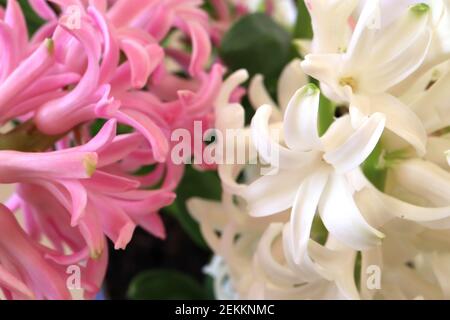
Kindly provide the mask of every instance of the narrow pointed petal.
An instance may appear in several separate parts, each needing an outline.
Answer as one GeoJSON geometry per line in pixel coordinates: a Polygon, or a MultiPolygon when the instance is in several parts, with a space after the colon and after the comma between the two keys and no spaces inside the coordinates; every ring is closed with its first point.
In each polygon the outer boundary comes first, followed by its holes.
{"type": "Polygon", "coordinates": [[[415,148],[419,155],[425,154],[426,148],[426,132],[422,123],[418,117],[414,112],[393,96],[387,95],[378,95],[371,98],[372,102],[371,107],[371,112],[380,112],[386,116],[386,128],[390,130],[408,142],[415,148]]]}
{"type": "Polygon", "coordinates": [[[424,197],[436,205],[445,205],[450,203],[450,173],[446,170],[441,168],[430,162],[419,159],[410,159],[412,160],[403,161],[394,167],[392,171],[393,176],[397,179],[399,185],[408,190],[417,196],[424,197]]]}
{"type": "Polygon", "coordinates": [[[365,249],[374,246],[379,245],[384,235],[380,232],[369,225],[364,219],[354,201],[350,187],[344,176],[334,174],[330,178],[320,202],[319,209],[322,220],[325,226],[334,237],[348,246],[357,250],[365,249]]]}
{"type": "Polygon", "coordinates": [[[386,62],[380,65],[374,65],[374,69],[369,69],[366,71],[370,80],[368,83],[363,82],[361,85],[367,88],[368,91],[377,92],[384,92],[402,81],[415,72],[425,59],[429,49],[432,38],[432,33],[428,30],[422,33],[414,43],[410,47],[406,48],[396,57],[391,60],[381,60],[386,62]]]}
{"type": "Polygon", "coordinates": [[[308,152],[301,152],[288,149],[280,145],[274,138],[280,139],[281,135],[278,130],[271,130],[268,124],[272,111],[272,107],[268,105],[264,105],[257,110],[257,111],[251,122],[252,138],[260,156],[265,162],[271,164],[275,167],[286,168],[297,168],[309,164],[318,158],[318,154],[312,151],[308,152]]]}
{"type": "Polygon", "coordinates": [[[304,72],[301,67],[301,63],[300,59],[293,59],[284,69],[280,76],[278,83],[278,98],[279,106],[283,114],[286,109],[291,98],[298,89],[302,87],[308,83],[308,78],[304,72]]]}
{"type": "Polygon", "coordinates": [[[359,17],[346,52],[345,57],[346,60],[358,64],[364,63],[365,59],[371,51],[373,42],[375,35],[375,31],[380,28],[379,21],[378,19],[381,19],[380,12],[380,0],[373,0],[371,1],[366,1],[359,17]]]}
{"type": "Polygon", "coordinates": [[[360,127],[340,146],[333,150],[325,152],[324,160],[333,165],[338,173],[342,173],[350,171],[356,168],[368,157],[375,147],[379,140],[384,129],[385,121],[385,117],[379,113],[375,113],[364,121],[360,127]]]}
{"type": "Polygon", "coordinates": [[[425,4],[418,4],[413,6],[412,6],[407,10],[392,24],[385,29],[382,36],[372,49],[375,57],[384,61],[390,61],[400,54],[404,50],[409,47],[423,34],[427,27],[429,20],[431,11],[429,8],[424,10],[418,10],[419,7],[429,7],[425,4]]]}
{"type": "Polygon", "coordinates": [[[249,92],[249,97],[252,107],[256,110],[263,105],[268,105],[275,106],[277,105],[270,96],[265,87],[264,82],[264,77],[258,74],[253,77],[250,82],[249,89],[248,94],[249,92]]]}
{"type": "Polygon", "coordinates": [[[297,193],[291,214],[290,223],[291,232],[290,230],[294,260],[300,270],[306,275],[311,272],[310,267],[312,263],[308,253],[308,248],[313,220],[316,213],[320,198],[327,182],[328,176],[327,170],[321,170],[304,180],[297,193]]]}
{"type": "Polygon", "coordinates": [[[370,195],[374,206],[379,210],[380,214],[396,217],[410,221],[414,221],[428,226],[432,228],[438,228],[442,225],[441,221],[448,219],[450,216],[450,206],[438,207],[425,207],[414,205],[383,193],[373,188],[367,189],[368,195],[370,195]]]}
{"type": "Polygon", "coordinates": [[[248,72],[244,68],[236,71],[225,79],[222,85],[222,87],[218,96],[215,103],[216,109],[223,107],[230,102],[230,98],[233,92],[236,88],[247,80],[249,76],[248,72]]]}
{"type": "Polygon", "coordinates": [[[69,179],[73,178],[78,179],[82,179],[91,177],[95,170],[97,161],[97,154],[90,152],[79,152],[81,151],[67,152],[30,153],[26,153],[11,151],[0,151],[0,158],[2,162],[0,180],[3,183],[12,183],[42,178],[43,179],[69,179]]]}
{"type": "Polygon", "coordinates": [[[211,52],[211,44],[208,33],[205,30],[200,23],[194,22],[193,21],[188,23],[188,27],[193,47],[192,52],[191,60],[189,68],[189,73],[193,76],[197,76],[202,73],[204,68],[208,62],[211,52]]]}
{"type": "Polygon", "coordinates": [[[286,144],[291,150],[302,151],[316,150],[321,148],[321,143],[318,131],[318,119],[320,92],[316,85],[310,84],[296,91],[289,103],[284,118],[284,135],[286,144]]]}
{"type": "Polygon", "coordinates": [[[303,180],[310,172],[311,169],[297,169],[295,173],[289,170],[281,170],[276,174],[263,176],[248,186],[243,192],[242,196],[247,200],[250,214],[255,217],[262,217],[281,212],[292,207],[295,200],[297,191],[303,180]]]}
{"type": "Polygon", "coordinates": [[[162,162],[164,161],[168,153],[169,147],[167,139],[162,131],[150,118],[138,111],[130,109],[124,109],[115,113],[115,117],[118,121],[123,123],[128,124],[137,129],[147,140],[151,145],[154,156],[157,161],[162,162]]]}

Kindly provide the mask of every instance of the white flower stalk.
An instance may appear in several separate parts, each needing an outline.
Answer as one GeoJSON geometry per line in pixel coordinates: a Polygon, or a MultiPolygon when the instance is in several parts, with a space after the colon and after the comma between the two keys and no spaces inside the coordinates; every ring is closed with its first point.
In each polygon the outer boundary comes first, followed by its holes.
{"type": "Polygon", "coordinates": [[[273,107],[266,105],[258,109],[252,121],[253,140],[261,158],[278,169],[276,174],[263,176],[248,186],[242,195],[248,202],[251,215],[257,217],[267,216],[292,208],[290,220],[291,226],[292,248],[295,253],[295,262],[309,264],[307,250],[312,222],[318,208],[323,222],[333,237],[352,248],[361,249],[379,244],[383,234],[373,228],[365,221],[354,202],[353,197],[356,186],[351,183],[352,177],[376,145],[383,131],[385,120],[383,115],[376,113],[364,119],[356,130],[351,127],[349,117],[345,116],[335,121],[326,133],[320,138],[317,128],[319,100],[320,93],[317,87],[311,84],[297,91],[291,100],[285,114],[283,125],[286,147],[277,144],[270,138],[268,122],[273,107]],[[279,159],[274,163],[269,151],[279,148],[279,159]]]}
{"type": "MultiPolygon", "coordinates": [[[[235,151],[249,156],[253,155],[258,156],[252,142],[251,131],[249,127],[245,127],[244,120],[245,116],[243,107],[238,104],[228,104],[229,97],[234,89],[247,80],[248,76],[247,72],[243,70],[238,70],[227,78],[224,83],[216,103],[216,129],[224,133],[230,129],[239,130],[240,138],[234,141],[235,151]]],[[[270,129],[278,129],[282,124],[283,115],[291,97],[299,88],[307,84],[308,79],[300,67],[301,60],[297,59],[293,59],[283,70],[278,81],[278,93],[277,97],[279,104],[274,110],[271,120],[270,129]]],[[[242,164],[227,164],[218,165],[218,171],[222,181],[222,185],[225,190],[238,195],[242,192],[243,186],[236,183],[235,179],[246,166],[242,164]]],[[[248,91],[248,95],[253,108],[256,110],[261,106],[265,104],[277,105],[271,98],[264,85],[264,80],[262,75],[257,75],[251,80],[248,91]]],[[[223,140],[222,150],[226,150],[227,146],[227,139],[223,140]]],[[[244,173],[250,181],[249,175],[254,176],[249,170],[245,170],[244,173]]]]}
{"type": "Polygon", "coordinates": [[[339,54],[311,54],[306,56],[302,66],[305,72],[323,83],[330,92],[324,93],[332,98],[349,103],[352,122],[354,126],[358,125],[361,115],[367,116],[378,112],[386,115],[386,127],[415,147],[419,154],[425,154],[426,134],[422,124],[417,116],[399,100],[389,93],[390,89],[413,73],[421,65],[427,54],[432,36],[429,28],[430,10],[426,4],[418,4],[411,7],[388,28],[380,30],[375,20],[379,11],[379,1],[375,0],[366,3],[354,30],[346,52],[339,54]]]}
{"type": "Polygon", "coordinates": [[[263,218],[251,218],[240,203],[234,203],[230,195],[224,194],[222,202],[211,201],[193,198],[188,201],[188,208],[193,216],[199,223],[204,237],[216,255],[211,264],[206,268],[206,272],[214,277],[214,286],[217,297],[222,298],[257,299],[358,299],[359,297],[353,276],[355,259],[355,251],[343,246],[330,237],[324,248],[316,242],[312,251],[317,254],[315,258],[320,267],[314,277],[307,277],[292,260],[292,253],[289,242],[283,241],[283,236],[289,228],[284,223],[288,221],[288,212],[275,216],[263,218]]]}
{"type": "Polygon", "coordinates": [[[245,125],[245,111],[239,103],[228,103],[233,92],[249,78],[246,71],[238,70],[224,82],[216,102],[216,129],[224,133],[219,150],[231,148],[248,156],[252,163],[222,163],[217,166],[223,189],[222,201],[190,199],[187,208],[199,223],[203,236],[216,256],[204,270],[215,279],[214,289],[220,299],[450,299],[450,77],[450,0],[425,0],[425,4],[414,0],[389,1],[385,0],[308,0],[307,5],[312,19],[314,38],[310,44],[302,40],[302,45],[310,50],[304,61],[296,59],[286,66],[279,79],[276,100],[267,92],[262,75],[257,75],[249,82],[248,97],[256,112],[249,127],[245,125]],[[350,113],[338,116],[323,135],[318,132],[320,91],[314,84],[308,84],[308,75],[318,80],[324,93],[334,104],[348,106],[350,113]],[[359,250],[361,254],[360,287],[356,285],[354,274],[359,250]],[[320,241],[316,234],[318,221],[325,225],[326,241],[320,241]],[[225,133],[228,129],[237,130],[240,139],[233,141],[225,133]],[[386,180],[379,185],[372,174],[386,174],[386,180]],[[271,172],[260,171],[264,165],[270,165],[271,172]],[[369,271],[380,272],[378,278],[369,271]]]}

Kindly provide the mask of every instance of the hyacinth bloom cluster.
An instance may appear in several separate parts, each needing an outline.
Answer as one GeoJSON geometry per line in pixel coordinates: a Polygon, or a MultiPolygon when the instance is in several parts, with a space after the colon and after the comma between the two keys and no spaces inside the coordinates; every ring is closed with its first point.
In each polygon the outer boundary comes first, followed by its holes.
{"type": "MultiPolygon", "coordinates": [[[[81,288],[85,298],[93,298],[101,288],[108,260],[107,239],[113,242],[115,249],[126,249],[136,227],[140,226],[158,238],[165,238],[166,232],[158,211],[174,201],[176,188],[183,174],[184,166],[174,164],[170,157],[172,131],[177,128],[192,130],[193,121],[201,121],[206,129],[213,124],[214,106],[226,68],[212,56],[212,46],[218,43],[234,17],[225,2],[214,1],[213,8],[219,13],[214,21],[201,9],[202,1],[169,0],[165,1],[139,0],[96,1],[72,0],[31,0],[27,2],[44,23],[30,38],[25,18],[18,1],[8,0],[5,8],[0,9],[1,72],[0,79],[0,118],[3,126],[15,122],[15,128],[2,136],[0,179],[2,184],[13,184],[15,192],[0,208],[0,290],[6,299],[68,299],[72,296],[67,284],[67,266],[75,265],[81,267],[81,288]],[[147,174],[134,174],[142,167],[152,168],[147,174]]],[[[244,14],[247,9],[243,6],[239,14],[244,14]]]]}
{"type": "MultiPolygon", "coordinates": [[[[242,149],[256,149],[260,164],[218,166],[223,188],[222,202],[195,198],[189,201],[190,210],[201,226],[205,238],[216,254],[205,272],[214,277],[217,298],[230,299],[450,299],[450,265],[450,193],[449,154],[450,68],[450,0],[412,1],[304,0],[311,19],[314,38],[295,40],[303,58],[294,60],[286,66],[279,79],[277,103],[268,93],[259,74],[251,79],[248,96],[256,111],[249,126],[245,128],[243,106],[224,103],[218,106],[223,117],[228,116],[228,122],[217,118],[216,127],[240,128],[249,137],[242,149]],[[320,130],[322,101],[327,98],[333,102],[337,111],[326,130],[320,130]],[[366,171],[367,165],[375,162],[375,174],[366,171]],[[270,165],[271,172],[259,170],[270,165]]],[[[245,81],[248,74],[238,70],[223,86],[235,86],[245,81]]]]}

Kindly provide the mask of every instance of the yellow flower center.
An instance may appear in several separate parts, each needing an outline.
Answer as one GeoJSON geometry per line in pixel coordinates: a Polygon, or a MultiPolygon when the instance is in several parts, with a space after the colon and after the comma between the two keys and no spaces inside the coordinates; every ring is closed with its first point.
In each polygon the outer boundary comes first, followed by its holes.
{"type": "Polygon", "coordinates": [[[339,85],[343,87],[348,86],[350,86],[354,92],[356,91],[358,87],[357,82],[353,77],[344,77],[339,80],[339,85]]]}

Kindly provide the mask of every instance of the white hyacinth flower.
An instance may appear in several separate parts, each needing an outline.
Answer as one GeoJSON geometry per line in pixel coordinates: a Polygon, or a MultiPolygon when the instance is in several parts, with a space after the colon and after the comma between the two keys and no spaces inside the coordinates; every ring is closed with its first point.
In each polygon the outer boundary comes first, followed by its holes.
{"type": "Polygon", "coordinates": [[[221,299],[360,299],[353,276],[356,252],[340,244],[330,236],[324,248],[315,242],[312,252],[316,254],[317,270],[314,277],[308,277],[293,261],[292,252],[289,242],[285,241],[288,228],[289,213],[285,212],[280,215],[262,218],[253,218],[246,212],[242,203],[235,203],[229,194],[224,193],[222,202],[193,198],[188,201],[188,210],[199,223],[204,238],[215,253],[215,257],[204,270],[214,278],[214,289],[217,297],[221,299]]]}
{"type": "Polygon", "coordinates": [[[350,247],[357,249],[365,248],[379,244],[384,235],[366,223],[353,200],[356,186],[351,183],[355,171],[360,171],[359,166],[373,150],[383,132],[385,119],[382,114],[376,113],[362,120],[359,128],[353,129],[347,115],[334,122],[325,134],[320,138],[317,127],[320,92],[316,86],[310,84],[297,91],[292,98],[284,116],[283,128],[286,147],[279,145],[273,141],[269,133],[269,122],[272,106],[264,105],[258,109],[252,121],[252,130],[253,140],[261,158],[277,169],[276,174],[263,176],[248,186],[241,195],[248,201],[250,214],[256,217],[268,216],[292,208],[290,220],[292,244],[296,262],[308,261],[307,249],[312,222],[318,207],[323,223],[333,237],[350,247]],[[270,151],[278,149],[279,158],[274,160],[270,151]]]}
{"type": "Polygon", "coordinates": [[[226,79],[215,103],[216,129],[224,133],[229,129],[238,130],[242,139],[233,142],[224,134],[221,148],[225,151],[230,144],[238,152],[254,156],[252,163],[222,163],[217,166],[223,189],[221,201],[190,199],[187,205],[215,256],[204,271],[213,277],[216,297],[224,299],[450,299],[450,92],[450,0],[426,0],[422,3],[415,0],[306,0],[315,37],[309,42],[302,39],[301,45],[309,51],[304,61],[295,58],[285,67],[278,80],[277,96],[273,98],[266,89],[262,75],[255,75],[248,86],[248,98],[256,112],[249,127],[245,123],[245,112],[242,105],[228,102],[233,91],[250,77],[245,70],[239,70],[226,79]],[[320,89],[309,83],[308,75],[319,81],[323,92],[334,105],[348,107],[348,114],[341,108],[325,133],[318,134],[320,89]],[[380,185],[366,167],[385,178],[380,185]],[[355,272],[360,264],[361,268],[357,283],[355,272]],[[316,236],[320,224],[321,237],[316,236]],[[270,171],[261,169],[270,164],[270,171]]]}
{"type": "Polygon", "coordinates": [[[378,0],[367,1],[359,18],[345,53],[337,54],[313,54],[307,55],[302,63],[302,67],[307,74],[319,80],[327,89],[326,95],[335,100],[340,100],[349,103],[353,126],[358,125],[362,115],[367,116],[378,112],[386,115],[386,127],[415,147],[419,154],[425,154],[426,134],[422,124],[416,114],[394,96],[390,94],[389,90],[412,74],[423,62],[428,52],[432,36],[429,26],[430,14],[429,6],[425,4],[418,4],[411,7],[390,26],[382,30],[377,22],[377,18],[380,9],[378,0]]]}

